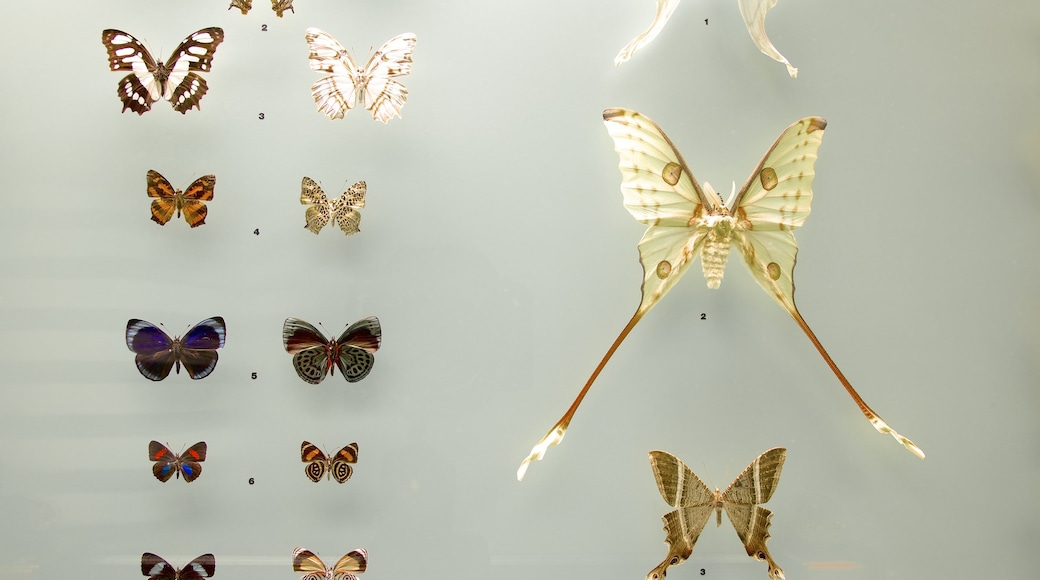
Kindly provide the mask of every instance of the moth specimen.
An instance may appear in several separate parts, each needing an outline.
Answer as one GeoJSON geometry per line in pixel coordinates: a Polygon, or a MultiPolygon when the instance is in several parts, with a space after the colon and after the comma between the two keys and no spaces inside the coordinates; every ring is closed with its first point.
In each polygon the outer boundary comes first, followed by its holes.
{"type": "Polygon", "coordinates": [[[154,170],[149,170],[146,175],[147,189],[147,195],[151,198],[155,198],[151,204],[152,220],[160,225],[164,225],[173,217],[175,211],[178,218],[183,213],[185,221],[193,228],[204,225],[208,210],[204,202],[213,200],[214,196],[215,180],[215,175],[205,175],[195,180],[183,191],[175,189],[166,178],[154,170]]]}
{"type": "Polygon", "coordinates": [[[329,456],[315,445],[307,441],[303,441],[301,445],[301,461],[308,464],[305,468],[305,473],[310,480],[317,483],[324,477],[334,479],[339,483],[344,483],[351,478],[353,469],[352,465],[357,463],[359,448],[356,442],[343,447],[336,453],[329,456]]]}
{"type": "MultiPolygon", "coordinates": [[[[765,18],[768,11],[775,6],[778,0],[738,0],[738,6],[752,40],[762,53],[777,61],[786,65],[789,75],[793,78],[797,78],[797,68],[793,67],[785,57],[778,52],[768,37],[765,30],[765,18]]],[[[650,27],[635,38],[621,50],[614,60],[615,65],[619,66],[631,58],[636,50],[649,44],[660,32],[679,4],[679,0],[657,0],[657,12],[650,27]]]]}
{"type": "Polygon", "coordinates": [[[226,327],[222,317],[213,317],[202,321],[193,327],[181,338],[172,338],[152,323],[138,319],[129,319],[125,335],[127,347],[136,354],[135,361],[140,374],[153,381],[160,381],[166,378],[175,364],[178,375],[182,364],[191,379],[202,379],[212,373],[218,361],[218,355],[216,351],[224,346],[226,334],[226,327]]]}
{"type": "MultiPolygon", "coordinates": [[[[288,10],[294,12],[293,5],[293,0],[271,0],[272,8],[278,18],[282,18],[284,11],[288,10]]],[[[247,14],[252,7],[253,0],[232,0],[228,10],[235,8],[239,9],[243,15],[247,14]]]]}
{"type": "Polygon", "coordinates": [[[130,34],[119,30],[107,29],[102,32],[102,42],[108,52],[110,71],[130,71],[119,83],[117,94],[123,103],[123,113],[128,109],[141,115],[150,110],[152,104],[161,98],[169,100],[175,110],[184,114],[192,108],[200,108],[200,101],[209,89],[206,80],[197,73],[210,71],[217,46],[223,41],[224,35],[222,28],[212,27],[196,31],[183,40],[165,63],[156,61],[144,45],[130,34]]]}
{"type": "Polygon", "coordinates": [[[722,493],[717,489],[713,492],[680,460],[673,455],[663,451],[650,451],[649,456],[652,469],[661,495],[668,504],[676,509],[662,517],[669,549],[666,558],[646,575],[647,580],[658,580],[665,577],[667,568],[682,563],[691,556],[695,544],[713,511],[716,515],[717,526],[721,526],[723,509],[726,512],[749,556],[767,563],[769,577],[774,580],[784,580],[784,572],[773,560],[766,546],[772,511],[760,506],[770,500],[778,484],[787,449],[773,448],[760,455],[722,493]]]}
{"type": "Polygon", "coordinates": [[[702,188],[671,141],[653,121],[637,112],[624,109],[606,109],[602,115],[619,157],[625,208],[639,221],[650,225],[638,246],[644,273],[640,306],[597,366],[568,411],[535,446],[516,472],[521,480],[530,462],[542,458],[548,447],[559,443],[584,396],[616,349],[645,314],[672,288],[689,266],[700,256],[708,288],[719,288],[731,247],[736,247],[757,283],[793,317],[872,425],[882,434],[890,434],[919,458],[925,455],[913,442],[897,433],[864,402],[824,349],[795,306],[793,274],[798,246],[791,230],[800,227],[810,213],[814,165],[827,121],[818,117],[805,117],[788,127],[766,153],[741,189],[726,204],[707,182],[702,188]]]}
{"type": "Polygon", "coordinates": [[[293,567],[294,571],[306,574],[299,580],[358,580],[356,575],[365,572],[367,565],[367,551],[363,548],[353,550],[342,557],[333,566],[326,566],[316,553],[298,546],[293,553],[293,567]]]}
{"type": "Polygon", "coordinates": [[[175,475],[179,478],[183,475],[185,482],[191,483],[201,475],[202,468],[201,463],[206,460],[207,446],[206,442],[198,442],[179,455],[175,454],[165,445],[154,440],[149,443],[149,459],[154,462],[152,469],[153,474],[158,480],[165,482],[175,475]]]}
{"type": "Polygon", "coordinates": [[[336,40],[324,31],[313,27],[306,29],[305,38],[310,50],[309,59],[311,71],[331,73],[312,84],[311,91],[319,112],[326,114],[331,119],[340,119],[357,104],[361,104],[372,114],[373,118],[386,123],[394,117],[401,117],[400,112],[407,100],[408,90],[395,78],[410,74],[412,63],[412,55],[417,39],[416,34],[404,33],[390,39],[371,56],[363,67],[358,65],[348,51],[336,40]]]}
{"type": "Polygon", "coordinates": [[[313,325],[296,318],[287,318],[283,325],[283,341],[286,351],[293,355],[293,365],[299,377],[308,383],[317,384],[323,381],[326,375],[334,374],[334,370],[337,366],[348,383],[360,381],[368,375],[374,364],[374,353],[379,349],[381,341],[381,328],[378,318],[373,316],[358,321],[351,325],[336,339],[328,339],[313,325]]]}
{"type": "Polygon", "coordinates": [[[317,235],[323,227],[332,222],[337,223],[345,235],[352,235],[360,231],[361,214],[359,210],[364,208],[367,186],[365,181],[358,181],[351,186],[337,199],[330,200],[318,183],[308,177],[302,179],[300,203],[308,207],[305,212],[305,228],[317,235]]]}
{"type": "Polygon", "coordinates": [[[164,559],[152,553],[146,553],[142,554],[141,565],[142,574],[154,580],[198,580],[212,577],[215,570],[215,559],[213,554],[205,554],[196,558],[180,569],[175,568],[164,559]]]}

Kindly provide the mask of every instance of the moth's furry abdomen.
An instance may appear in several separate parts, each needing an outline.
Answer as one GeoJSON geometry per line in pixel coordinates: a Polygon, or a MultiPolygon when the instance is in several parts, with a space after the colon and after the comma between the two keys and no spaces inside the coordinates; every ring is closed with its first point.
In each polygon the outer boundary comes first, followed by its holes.
{"type": "Polygon", "coordinates": [[[707,224],[708,228],[701,252],[702,269],[709,288],[716,289],[720,286],[730,251],[732,232],[734,225],[732,216],[712,216],[707,224]]]}

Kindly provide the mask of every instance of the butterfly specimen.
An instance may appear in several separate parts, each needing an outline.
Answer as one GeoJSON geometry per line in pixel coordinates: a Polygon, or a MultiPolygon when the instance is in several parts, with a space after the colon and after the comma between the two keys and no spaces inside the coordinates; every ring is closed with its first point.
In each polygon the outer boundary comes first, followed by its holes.
{"type": "Polygon", "coordinates": [[[415,34],[404,33],[390,39],[372,55],[363,67],[357,65],[348,51],[337,41],[326,32],[313,27],[306,30],[305,38],[310,50],[309,59],[311,71],[332,73],[320,79],[311,87],[312,95],[320,111],[332,119],[342,118],[346,112],[359,103],[372,113],[374,119],[387,123],[393,117],[401,117],[400,112],[407,100],[408,90],[394,78],[410,74],[412,63],[412,54],[417,38],[415,34]]]}
{"type": "Polygon", "coordinates": [[[162,330],[150,322],[137,319],[129,319],[126,330],[126,342],[129,349],[136,353],[135,362],[141,374],[150,380],[157,381],[165,379],[175,364],[178,375],[182,364],[192,379],[201,379],[209,375],[215,368],[218,358],[217,350],[225,345],[226,327],[222,317],[213,317],[202,321],[193,327],[181,338],[171,338],[162,330]]]}
{"type": "Polygon", "coordinates": [[[309,464],[305,468],[305,472],[308,478],[317,483],[324,477],[331,477],[341,484],[349,480],[352,475],[352,464],[357,463],[359,447],[356,442],[347,445],[331,456],[327,456],[321,449],[306,440],[301,443],[301,461],[309,464]]]}
{"type": "Polygon", "coordinates": [[[723,509],[725,510],[749,556],[767,563],[769,578],[783,580],[785,575],[772,559],[766,546],[772,511],[758,505],[768,502],[778,484],[786,453],[785,448],[773,448],[760,455],[722,493],[717,489],[713,492],[679,459],[665,451],[651,451],[649,455],[651,466],[661,495],[668,504],[676,509],[662,517],[669,549],[666,558],[647,575],[647,580],[658,580],[665,577],[667,568],[681,563],[690,557],[696,542],[711,514],[715,510],[717,526],[721,526],[723,509]]]}
{"type": "Polygon", "coordinates": [[[206,442],[198,442],[179,455],[174,454],[167,446],[153,440],[149,444],[149,459],[154,462],[152,469],[153,474],[158,480],[165,482],[175,475],[179,478],[183,474],[185,481],[190,483],[200,476],[202,469],[201,462],[206,460],[207,446],[206,442]]]}
{"type": "Polygon", "coordinates": [[[216,48],[223,40],[223,29],[212,27],[196,31],[184,39],[165,63],[157,62],[141,42],[128,33],[112,29],[105,29],[102,34],[102,42],[108,52],[110,71],[131,71],[119,83],[117,94],[123,103],[123,112],[129,109],[141,115],[150,110],[152,103],[162,98],[170,101],[174,109],[183,114],[193,108],[200,108],[200,100],[208,90],[207,82],[195,71],[208,72],[211,68],[216,48]]]}
{"type": "Polygon", "coordinates": [[[634,315],[606,353],[567,412],[537,444],[516,473],[521,480],[531,461],[541,459],[548,447],[559,443],[580,403],[610,357],[637,323],[673,286],[698,256],[709,288],[719,288],[731,247],[737,248],[757,283],[792,316],[873,426],[882,434],[889,434],[920,458],[925,454],[908,439],[898,434],[864,402],[824,349],[795,306],[793,274],[798,246],[791,230],[801,226],[810,212],[814,165],[827,121],[818,117],[805,117],[788,127],[767,152],[738,193],[726,205],[707,182],[702,188],[671,141],[653,121],[637,112],[624,109],[606,109],[602,115],[619,157],[625,208],[639,221],[650,225],[638,246],[643,269],[642,300],[634,315]]]}
{"type": "Polygon", "coordinates": [[[298,546],[293,552],[293,567],[294,571],[306,574],[300,580],[357,580],[355,573],[359,574],[365,572],[367,565],[367,551],[363,548],[356,549],[343,556],[332,567],[327,567],[316,553],[298,546]]]}
{"type": "MultiPolygon", "coordinates": [[[[778,52],[767,36],[765,29],[765,18],[768,11],[775,6],[778,0],[738,0],[738,6],[752,40],[762,53],[777,61],[786,65],[789,75],[793,78],[797,78],[797,68],[793,67],[785,57],[778,52]]],[[[657,12],[650,27],[635,38],[621,50],[614,60],[615,65],[619,66],[632,57],[635,51],[650,43],[660,32],[679,4],[679,0],[657,0],[657,12]]]]}
{"type": "Polygon", "coordinates": [[[304,177],[302,181],[300,203],[308,206],[305,212],[306,223],[305,228],[316,234],[331,221],[335,221],[343,232],[348,236],[360,231],[359,225],[361,218],[359,210],[365,207],[365,197],[367,186],[365,181],[358,181],[349,188],[337,200],[329,200],[320,185],[308,177],[304,177]]]}
{"type": "Polygon", "coordinates": [[[156,580],[197,580],[213,576],[215,569],[215,559],[213,554],[204,554],[194,559],[181,569],[176,569],[164,559],[154,554],[145,552],[142,556],[141,563],[142,574],[156,580]]]}
{"type": "MultiPolygon", "coordinates": [[[[277,17],[282,18],[285,10],[294,11],[292,4],[294,0],[271,0],[272,10],[276,13],[277,17]]],[[[232,0],[228,10],[238,7],[243,15],[247,14],[252,7],[253,0],[232,0]]]]}
{"type": "Polygon", "coordinates": [[[150,169],[146,175],[148,196],[154,199],[151,204],[152,220],[160,225],[164,225],[173,217],[175,210],[178,218],[183,212],[186,222],[193,228],[204,225],[207,214],[207,206],[202,202],[211,201],[214,197],[215,175],[206,175],[197,179],[188,186],[185,191],[175,190],[168,180],[156,171],[150,169]]]}
{"type": "Polygon", "coordinates": [[[335,340],[328,339],[316,328],[307,322],[294,318],[287,318],[283,325],[283,341],[286,351],[293,355],[293,365],[299,377],[308,383],[315,384],[322,382],[327,374],[334,374],[334,368],[338,367],[347,382],[356,382],[366,377],[374,364],[374,353],[379,349],[381,340],[381,328],[378,318],[372,316],[358,321],[351,325],[335,340]]]}

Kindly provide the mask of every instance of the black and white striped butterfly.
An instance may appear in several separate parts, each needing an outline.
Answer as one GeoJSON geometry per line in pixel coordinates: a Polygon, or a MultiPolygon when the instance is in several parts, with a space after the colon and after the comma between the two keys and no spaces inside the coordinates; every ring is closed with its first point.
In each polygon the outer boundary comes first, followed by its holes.
{"type": "Polygon", "coordinates": [[[141,115],[150,110],[152,104],[161,98],[169,100],[175,110],[183,114],[193,108],[200,108],[199,101],[208,90],[207,82],[195,71],[208,72],[211,68],[216,48],[223,41],[224,35],[222,28],[210,27],[196,31],[183,40],[165,63],[157,62],[141,42],[128,33],[119,30],[107,29],[102,32],[102,42],[108,52],[110,71],[130,71],[119,83],[117,94],[123,103],[123,112],[129,109],[141,115]]]}
{"type": "MultiPolygon", "coordinates": [[[[272,10],[276,13],[277,17],[282,18],[284,11],[288,10],[294,12],[293,5],[293,0],[271,0],[272,10]]],[[[228,10],[234,8],[238,8],[243,15],[247,14],[252,7],[253,0],[232,0],[228,10]]]]}
{"type": "Polygon", "coordinates": [[[183,568],[178,570],[164,559],[155,554],[146,552],[142,554],[141,563],[142,574],[154,580],[198,580],[212,577],[215,570],[215,560],[214,555],[210,553],[204,554],[191,561],[183,568]]]}

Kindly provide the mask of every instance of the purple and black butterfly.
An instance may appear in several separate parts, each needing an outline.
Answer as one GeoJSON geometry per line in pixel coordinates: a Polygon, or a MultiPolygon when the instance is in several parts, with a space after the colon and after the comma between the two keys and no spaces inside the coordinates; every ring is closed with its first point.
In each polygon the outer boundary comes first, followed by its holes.
{"type": "Polygon", "coordinates": [[[164,559],[156,554],[146,552],[142,555],[141,564],[142,574],[153,580],[199,580],[212,577],[215,571],[215,556],[210,553],[204,554],[191,561],[181,569],[177,569],[164,559]]]}
{"type": "Polygon", "coordinates": [[[129,319],[126,330],[126,343],[129,349],[136,354],[135,362],[141,374],[152,381],[160,381],[166,378],[175,364],[178,375],[182,364],[191,379],[202,379],[214,371],[218,358],[216,350],[225,346],[226,326],[222,317],[213,317],[202,321],[194,326],[182,337],[172,338],[162,330],[150,322],[137,319],[129,319]]]}

